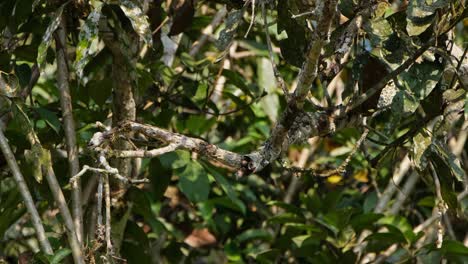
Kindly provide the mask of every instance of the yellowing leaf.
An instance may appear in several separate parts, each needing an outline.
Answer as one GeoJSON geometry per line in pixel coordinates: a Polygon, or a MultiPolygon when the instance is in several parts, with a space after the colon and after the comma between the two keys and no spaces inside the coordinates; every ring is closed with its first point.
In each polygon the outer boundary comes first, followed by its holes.
{"type": "Polygon", "coordinates": [[[327,178],[327,182],[331,184],[337,184],[341,182],[342,180],[342,176],[337,174],[333,175],[327,178]]]}
{"type": "Polygon", "coordinates": [[[365,170],[360,170],[356,172],[353,176],[353,178],[359,182],[361,182],[365,183],[369,181],[368,176],[368,171],[364,169],[365,170]]]}

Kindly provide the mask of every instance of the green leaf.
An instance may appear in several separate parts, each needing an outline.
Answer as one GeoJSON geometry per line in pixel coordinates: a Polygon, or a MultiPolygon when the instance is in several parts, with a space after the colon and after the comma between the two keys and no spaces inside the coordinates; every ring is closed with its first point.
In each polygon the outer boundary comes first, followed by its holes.
{"type": "Polygon", "coordinates": [[[268,250],[263,250],[253,255],[253,258],[262,263],[274,263],[274,262],[282,253],[280,250],[276,249],[266,249],[268,250]]]}
{"type": "Polygon", "coordinates": [[[208,197],[210,189],[210,185],[207,174],[203,167],[199,163],[195,161],[191,161],[182,169],[178,169],[179,181],[178,185],[180,189],[187,197],[191,201],[195,203],[200,202],[206,201],[208,197]]]}
{"type": "Polygon", "coordinates": [[[301,235],[292,238],[292,241],[298,248],[309,245],[316,245],[320,244],[320,240],[317,239],[317,236],[313,235],[301,235]]]}
{"type": "Polygon", "coordinates": [[[371,42],[374,48],[376,47],[380,47],[384,44],[382,43],[387,40],[393,32],[392,27],[388,21],[384,18],[383,17],[379,17],[364,24],[364,28],[369,35],[370,42],[371,42]]]}
{"type": "Polygon", "coordinates": [[[436,10],[444,7],[448,5],[450,1],[444,0],[414,0],[409,2],[406,12],[407,14],[407,31],[410,36],[415,36],[419,35],[425,31],[432,23],[434,19],[434,15],[436,10]]]}
{"type": "Polygon", "coordinates": [[[423,130],[420,131],[420,132],[416,134],[413,138],[413,148],[411,148],[412,158],[414,164],[417,169],[421,171],[427,166],[427,151],[432,143],[432,137],[427,133],[423,130]]]}
{"type": "Polygon", "coordinates": [[[267,220],[269,223],[276,224],[295,223],[302,223],[306,220],[304,218],[292,213],[281,213],[283,214],[276,215],[272,217],[271,217],[267,220]]]}
{"type": "Polygon", "coordinates": [[[207,101],[209,94],[209,88],[207,84],[205,83],[200,83],[197,88],[195,95],[192,98],[196,105],[200,108],[202,108],[205,104],[207,101]]]}
{"type": "Polygon", "coordinates": [[[245,94],[250,96],[253,97],[253,96],[248,85],[246,84],[246,80],[238,73],[237,72],[226,69],[223,69],[222,75],[226,77],[227,78],[227,82],[233,84],[244,92],[245,94]]]}
{"type": "Polygon", "coordinates": [[[63,261],[67,256],[71,254],[71,250],[67,248],[63,248],[55,252],[53,256],[51,257],[50,258],[50,264],[56,264],[63,263],[63,261]]]}
{"type": "Polygon", "coordinates": [[[42,71],[44,70],[46,55],[47,57],[47,51],[51,44],[54,32],[55,32],[59,25],[61,20],[63,11],[65,6],[70,2],[68,1],[67,1],[59,7],[55,13],[51,16],[51,21],[42,38],[42,42],[39,46],[38,51],[37,62],[40,70],[42,71]]]}
{"type": "Polygon", "coordinates": [[[164,154],[158,157],[163,167],[168,168],[177,169],[182,168],[186,166],[186,164],[190,162],[190,156],[189,152],[181,150],[176,150],[176,151],[164,154]]]}
{"type": "Polygon", "coordinates": [[[441,251],[445,254],[467,255],[468,255],[468,247],[467,247],[462,243],[458,241],[450,240],[444,240],[442,246],[441,251]]]}
{"type": "Polygon", "coordinates": [[[270,232],[266,230],[262,229],[250,229],[245,231],[236,237],[236,241],[239,243],[240,243],[252,240],[259,240],[270,241],[272,238],[272,236],[270,232]]]}
{"type": "Polygon", "coordinates": [[[356,231],[357,232],[363,231],[362,230],[370,227],[383,216],[382,214],[370,213],[366,213],[364,214],[359,214],[354,217],[350,220],[350,223],[356,231]]]}
{"type": "Polygon", "coordinates": [[[270,121],[274,122],[277,120],[279,107],[279,99],[276,93],[277,88],[276,81],[272,65],[268,59],[264,58],[258,59],[257,68],[258,82],[259,86],[267,92],[267,95],[260,100],[260,104],[265,112],[269,116],[270,121]]]}
{"type": "Polygon", "coordinates": [[[324,226],[334,233],[334,235],[337,235],[341,229],[342,230],[349,222],[349,220],[354,210],[355,209],[349,208],[347,209],[343,209],[333,210],[326,214],[326,215],[316,218],[315,221],[320,224],[324,226]]]}
{"type": "Polygon", "coordinates": [[[216,45],[218,49],[223,51],[227,49],[229,47],[233,40],[236,34],[238,28],[242,20],[243,12],[243,10],[232,10],[228,15],[225,21],[225,28],[220,32],[218,40],[216,41],[216,45]]]}
{"type": "Polygon", "coordinates": [[[25,64],[16,65],[15,68],[15,74],[18,78],[19,83],[20,87],[24,88],[25,87],[28,85],[31,78],[32,71],[29,65],[24,63],[25,64]]]}
{"type": "Polygon", "coordinates": [[[367,245],[366,249],[371,252],[378,252],[384,250],[393,244],[398,243],[405,243],[406,241],[404,237],[400,232],[400,234],[396,233],[375,233],[366,237],[365,241],[368,241],[368,245],[367,245]]]}
{"type": "Polygon", "coordinates": [[[419,105],[417,98],[415,98],[413,94],[406,90],[399,90],[393,98],[391,109],[396,121],[399,122],[401,117],[405,117],[409,115],[415,111],[419,105]]]}
{"type": "Polygon", "coordinates": [[[410,69],[400,74],[399,78],[402,82],[405,87],[408,91],[412,91],[414,95],[417,100],[422,100],[428,96],[434,88],[439,81],[443,71],[442,67],[439,63],[435,62],[424,61],[420,64],[416,63],[412,65],[410,69]],[[421,78],[422,75],[425,78],[421,78]]]}
{"type": "Polygon", "coordinates": [[[217,182],[229,198],[244,215],[245,215],[246,211],[246,208],[243,202],[239,199],[237,194],[230,183],[228,181],[225,177],[214,168],[213,168],[209,165],[205,163],[202,163],[209,174],[213,176],[217,182]]]}
{"type": "Polygon", "coordinates": [[[449,150],[447,145],[443,142],[439,140],[438,140],[433,143],[431,150],[442,159],[446,166],[454,177],[460,182],[463,182],[465,177],[465,172],[462,168],[460,162],[456,156],[449,150]]]}
{"type": "Polygon", "coordinates": [[[413,241],[415,239],[416,235],[414,234],[412,226],[408,223],[408,221],[405,217],[399,216],[386,216],[382,218],[380,218],[377,222],[378,224],[387,227],[387,229],[391,226],[395,227],[396,228],[403,233],[404,237],[409,241],[413,241]]]}
{"type": "Polygon", "coordinates": [[[266,204],[269,206],[277,206],[285,210],[286,212],[295,214],[296,215],[300,217],[304,217],[304,215],[301,209],[296,207],[296,206],[280,201],[271,201],[266,204]]]}
{"type": "Polygon", "coordinates": [[[120,7],[125,14],[131,22],[133,28],[138,35],[144,40],[147,45],[152,46],[152,34],[148,20],[148,17],[143,13],[142,9],[133,2],[129,0],[120,0],[120,7]]]}
{"type": "Polygon", "coordinates": [[[61,124],[60,120],[59,119],[55,113],[47,109],[42,107],[37,107],[36,110],[41,118],[45,120],[45,121],[58,135],[60,134],[61,124]]]}
{"type": "Polygon", "coordinates": [[[79,36],[79,40],[76,49],[76,58],[74,64],[77,76],[80,81],[83,77],[83,72],[85,67],[91,59],[93,55],[97,53],[97,50],[91,48],[93,44],[97,47],[98,36],[99,30],[98,26],[101,15],[101,10],[103,3],[96,1],[91,1],[92,5],[94,8],[85,21],[80,31],[79,36]]]}
{"type": "Polygon", "coordinates": [[[173,171],[169,170],[163,166],[162,165],[159,159],[155,158],[154,158],[150,160],[148,170],[150,175],[151,181],[151,183],[153,187],[154,198],[157,202],[158,201],[163,198],[165,192],[170,183],[172,172],[173,171]]]}

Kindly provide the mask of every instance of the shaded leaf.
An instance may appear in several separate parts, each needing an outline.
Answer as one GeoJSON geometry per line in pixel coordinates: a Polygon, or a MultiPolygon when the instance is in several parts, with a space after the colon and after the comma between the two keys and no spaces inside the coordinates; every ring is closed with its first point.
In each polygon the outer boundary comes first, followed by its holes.
{"type": "Polygon", "coordinates": [[[205,168],[215,179],[217,183],[218,183],[229,198],[244,215],[246,212],[246,208],[243,202],[239,199],[237,194],[230,183],[228,181],[225,177],[214,168],[213,168],[209,165],[203,163],[205,168]]]}
{"type": "Polygon", "coordinates": [[[63,261],[67,256],[71,254],[71,250],[67,248],[63,248],[55,252],[53,256],[51,257],[50,258],[50,264],[56,264],[63,263],[63,261]]]}
{"type": "Polygon", "coordinates": [[[287,38],[280,40],[280,45],[282,57],[289,63],[297,67],[301,67],[303,62],[304,54],[308,44],[306,38],[306,31],[304,30],[305,20],[303,19],[294,19],[290,16],[293,14],[297,14],[302,13],[296,5],[296,1],[278,1],[277,9],[278,15],[278,19],[277,34],[281,34],[284,30],[287,34],[287,38]]]}
{"type": "Polygon", "coordinates": [[[42,119],[44,119],[47,124],[58,134],[60,134],[61,124],[61,123],[58,117],[54,112],[48,110],[48,109],[41,107],[36,108],[36,110],[39,114],[42,119]]]}
{"type": "Polygon", "coordinates": [[[405,243],[406,241],[404,237],[400,234],[396,233],[375,233],[368,236],[367,236],[365,240],[368,241],[368,245],[367,245],[366,249],[371,252],[378,252],[383,250],[387,248],[396,243],[405,243]]]}
{"type": "Polygon", "coordinates": [[[261,229],[250,229],[245,231],[236,237],[236,241],[239,243],[245,242],[247,241],[259,239],[260,240],[268,241],[272,239],[272,235],[267,230],[261,229]]]}
{"type": "Polygon", "coordinates": [[[432,146],[431,150],[442,159],[446,166],[454,177],[460,182],[464,181],[465,172],[462,168],[460,162],[456,156],[448,149],[448,146],[444,143],[439,140],[436,140],[432,146]]]}
{"type": "Polygon", "coordinates": [[[267,95],[260,100],[260,104],[265,112],[273,123],[276,121],[278,116],[279,103],[279,99],[276,93],[277,87],[276,81],[273,69],[271,62],[265,58],[259,58],[258,61],[257,67],[258,83],[261,88],[266,91],[267,95]]]}
{"type": "Polygon", "coordinates": [[[207,174],[203,167],[197,162],[191,161],[182,169],[178,169],[179,181],[178,185],[180,189],[187,197],[191,201],[195,203],[200,202],[207,200],[209,193],[210,189],[210,185],[207,174]]]}

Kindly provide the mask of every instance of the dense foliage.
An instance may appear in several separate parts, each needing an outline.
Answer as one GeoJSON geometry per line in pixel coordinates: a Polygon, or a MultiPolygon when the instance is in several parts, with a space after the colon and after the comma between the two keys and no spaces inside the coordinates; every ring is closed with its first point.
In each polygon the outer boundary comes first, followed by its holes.
{"type": "Polygon", "coordinates": [[[50,0],[0,0],[0,145],[2,151],[0,185],[0,262],[39,263],[426,263],[468,263],[467,139],[468,131],[468,19],[467,2],[462,0],[288,0],[155,0],[151,1],[115,0],[68,1],[50,0]]]}

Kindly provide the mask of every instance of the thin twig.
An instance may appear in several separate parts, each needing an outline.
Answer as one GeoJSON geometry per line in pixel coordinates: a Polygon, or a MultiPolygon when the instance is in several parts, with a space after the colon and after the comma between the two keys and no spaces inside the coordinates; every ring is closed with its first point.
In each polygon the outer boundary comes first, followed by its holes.
{"type": "Polygon", "coordinates": [[[98,229],[103,225],[102,218],[102,209],[103,191],[103,178],[101,174],[99,177],[99,178],[97,190],[97,198],[96,196],[97,202],[97,225],[98,229]]]}
{"type": "Polygon", "coordinates": [[[177,144],[172,143],[168,145],[160,148],[149,150],[144,150],[140,149],[136,150],[124,150],[120,151],[118,150],[114,150],[112,151],[112,155],[119,158],[150,158],[162,155],[163,154],[174,151],[180,146],[177,144]]]}
{"type": "Polygon", "coordinates": [[[264,20],[264,28],[268,50],[270,58],[270,62],[271,62],[274,74],[276,78],[277,83],[279,84],[287,100],[289,99],[289,93],[286,86],[285,82],[276,66],[274,59],[274,54],[273,52],[271,39],[268,30],[268,26],[267,15],[265,5],[266,4],[262,1],[261,3],[263,20],[264,20]]]}
{"type": "Polygon", "coordinates": [[[150,181],[147,179],[128,179],[121,175],[119,173],[117,169],[110,166],[107,161],[103,155],[99,157],[103,156],[100,159],[101,164],[106,168],[104,169],[96,168],[88,166],[89,165],[84,165],[82,170],[77,174],[73,176],[70,180],[70,184],[76,181],[88,171],[93,171],[93,172],[109,174],[113,176],[120,181],[126,184],[130,183],[131,184],[147,183],[150,181]]]}
{"type": "Polygon", "coordinates": [[[58,206],[63,219],[65,229],[74,260],[76,264],[85,264],[82,248],[78,240],[72,216],[69,209],[61,188],[56,177],[54,170],[53,171],[50,155],[50,151],[45,154],[48,155],[47,160],[44,165],[44,169],[46,170],[46,178],[55,201],[58,206]]]}
{"type": "Polygon", "coordinates": [[[110,187],[108,174],[103,175],[104,179],[105,199],[106,212],[105,233],[106,241],[107,253],[108,257],[113,255],[113,250],[111,238],[111,208],[110,191],[110,187]]]}
{"type": "MultiPolygon", "coordinates": [[[[294,15],[295,14],[291,15],[291,18],[294,19],[304,16],[308,16],[309,15],[314,16],[316,12],[314,9],[313,11],[309,11],[294,15]]],[[[263,2],[262,3],[263,5],[263,2]]]]}
{"type": "Polygon", "coordinates": [[[346,167],[362,144],[367,136],[369,132],[369,128],[364,128],[364,130],[361,136],[357,142],[356,143],[352,150],[348,155],[346,159],[340,164],[340,166],[335,169],[334,169],[319,173],[315,174],[322,177],[327,177],[331,176],[335,174],[341,174],[345,172],[346,167]]]}
{"type": "Polygon", "coordinates": [[[436,244],[436,247],[440,249],[442,246],[444,233],[443,218],[444,215],[446,210],[446,205],[443,199],[442,195],[440,182],[433,164],[429,162],[429,165],[431,169],[431,173],[433,177],[435,190],[437,198],[437,217],[438,215],[437,224],[437,236],[435,244],[436,244]]]}
{"type": "Polygon", "coordinates": [[[257,0],[251,0],[252,13],[251,14],[251,20],[247,31],[244,36],[244,38],[248,38],[247,37],[254,23],[255,19],[255,3],[256,5],[255,1],[257,0]]]}

